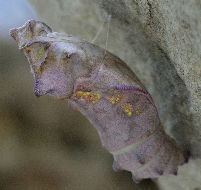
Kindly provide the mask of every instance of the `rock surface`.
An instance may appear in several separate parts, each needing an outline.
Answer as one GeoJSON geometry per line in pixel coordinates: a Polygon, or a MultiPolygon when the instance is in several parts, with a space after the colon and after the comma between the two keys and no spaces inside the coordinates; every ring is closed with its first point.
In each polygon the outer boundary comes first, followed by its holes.
{"type": "Polygon", "coordinates": [[[157,182],[159,189],[177,189],[188,189],[197,190],[201,188],[201,159],[201,131],[200,127],[201,121],[201,25],[201,2],[197,0],[189,0],[177,1],[169,0],[165,1],[159,0],[144,0],[140,1],[134,0],[102,0],[98,1],[88,0],[85,1],[77,0],[72,1],[68,0],[46,0],[42,1],[38,0],[29,0],[35,8],[38,13],[40,19],[44,21],[56,31],[61,31],[72,34],[91,41],[96,35],[99,30],[102,30],[94,43],[99,45],[105,47],[108,29],[106,21],[109,14],[112,18],[110,24],[107,49],[118,56],[126,62],[143,82],[153,97],[157,106],[162,121],[167,133],[174,137],[179,144],[189,150],[192,155],[192,159],[188,164],[181,167],[177,177],[173,176],[167,176],[160,178],[157,182]],[[100,29],[103,24],[103,30],[100,29]]]}

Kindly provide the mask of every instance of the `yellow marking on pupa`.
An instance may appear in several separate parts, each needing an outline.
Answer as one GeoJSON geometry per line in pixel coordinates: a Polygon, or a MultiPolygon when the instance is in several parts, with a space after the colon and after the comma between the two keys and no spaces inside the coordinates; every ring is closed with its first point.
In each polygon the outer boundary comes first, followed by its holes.
{"type": "Polygon", "coordinates": [[[130,116],[128,117],[132,116],[133,110],[133,108],[131,104],[129,103],[125,103],[127,104],[123,104],[121,107],[122,111],[128,115],[126,116],[130,116]]]}
{"type": "Polygon", "coordinates": [[[113,104],[117,104],[122,98],[123,97],[119,94],[114,95],[110,96],[107,98],[109,102],[113,104]]]}
{"type": "Polygon", "coordinates": [[[142,114],[142,112],[139,106],[138,105],[135,109],[135,114],[138,115],[142,114]]]}
{"type": "Polygon", "coordinates": [[[75,94],[75,96],[79,98],[80,97],[82,97],[84,92],[82,91],[77,91],[75,94]]]}
{"type": "Polygon", "coordinates": [[[77,91],[75,95],[77,98],[81,98],[87,101],[94,103],[94,104],[100,100],[101,96],[99,93],[95,92],[77,91]]]}
{"type": "Polygon", "coordinates": [[[39,48],[39,49],[36,54],[36,59],[40,60],[44,55],[45,53],[45,51],[43,47],[39,48]]]}

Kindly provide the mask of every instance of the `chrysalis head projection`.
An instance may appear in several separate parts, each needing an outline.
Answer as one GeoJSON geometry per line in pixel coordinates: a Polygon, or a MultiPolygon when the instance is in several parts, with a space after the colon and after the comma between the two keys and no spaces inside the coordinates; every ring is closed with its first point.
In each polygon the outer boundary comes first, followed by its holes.
{"type": "Polygon", "coordinates": [[[36,37],[40,37],[45,36],[50,32],[52,32],[51,28],[44,23],[38,21],[32,20],[30,20],[21,27],[10,30],[10,32],[11,36],[15,39],[18,45],[19,49],[23,48],[26,44],[36,37]]]}
{"type": "Polygon", "coordinates": [[[58,35],[56,33],[49,36],[52,30],[45,24],[37,21],[31,20],[21,27],[11,30],[11,35],[16,41],[18,43],[19,49],[21,49],[27,58],[30,64],[31,70],[34,77],[34,92],[36,96],[48,95],[55,96],[59,98],[65,98],[69,97],[72,93],[75,76],[77,73],[79,76],[78,70],[73,70],[74,68],[73,64],[77,64],[77,67],[84,67],[80,64],[84,57],[81,48],[75,44],[71,43],[72,36],[68,36],[65,40],[69,41],[68,45],[66,46],[65,42],[60,41],[60,44],[55,41],[51,42],[47,37],[54,39],[54,35],[58,35]],[[76,52],[79,51],[79,54],[76,52]]]}
{"type": "Polygon", "coordinates": [[[37,21],[31,20],[21,27],[11,30],[11,35],[17,43],[19,48],[25,55],[29,62],[34,79],[34,92],[36,96],[50,95],[62,99],[66,99],[68,103],[81,112],[93,125],[97,130],[103,146],[114,156],[113,170],[126,170],[131,172],[135,182],[148,178],[154,179],[166,174],[177,174],[178,166],[183,164],[186,159],[182,151],[176,144],[174,140],[165,134],[156,107],[152,98],[143,85],[130,68],[121,59],[107,51],[93,44],[70,35],[54,32],[44,23],[37,21]]]}

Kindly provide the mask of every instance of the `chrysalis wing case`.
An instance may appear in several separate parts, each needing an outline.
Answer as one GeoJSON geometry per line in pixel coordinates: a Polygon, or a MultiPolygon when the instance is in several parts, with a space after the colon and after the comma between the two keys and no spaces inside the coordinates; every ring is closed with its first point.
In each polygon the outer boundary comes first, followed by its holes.
{"type": "Polygon", "coordinates": [[[156,178],[165,174],[177,174],[178,165],[182,164],[186,161],[182,152],[177,146],[173,139],[167,136],[162,127],[157,111],[156,107],[150,95],[142,84],[135,75],[122,60],[107,51],[97,46],[86,41],[81,40],[70,35],[54,32],[44,23],[34,20],[30,20],[23,26],[10,31],[11,36],[13,37],[28,60],[34,77],[34,92],[36,96],[49,95],[68,100],[68,103],[80,110],[82,114],[86,116],[97,130],[103,145],[114,157],[114,161],[113,166],[114,170],[127,170],[131,172],[135,181],[139,181],[146,178],[156,178]]]}

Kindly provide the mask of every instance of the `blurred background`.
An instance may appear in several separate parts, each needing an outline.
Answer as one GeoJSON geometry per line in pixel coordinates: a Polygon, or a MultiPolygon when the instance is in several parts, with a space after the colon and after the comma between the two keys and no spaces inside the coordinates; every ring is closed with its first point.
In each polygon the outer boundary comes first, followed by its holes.
{"type": "Polygon", "coordinates": [[[201,190],[201,184],[201,134],[200,126],[201,122],[200,112],[201,102],[200,94],[201,70],[200,64],[201,53],[201,38],[200,34],[201,26],[200,20],[201,16],[201,3],[195,0],[178,2],[170,1],[152,1],[110,0],[83,0],[0,0],[0,190],[100,190],[104,189],[127,190],[143,190],[172,189],[201,190]],[[27,60],[18,49],[14,41],[9,36],[9,29],[20,26],[30,19],[36,19],[45,22],[57,32],[65,32],[90,41],[99,33],[94,43],[105,48],[107,32],[109,33],[107,49],[121,58],[132,68],[154,98],[163,124],[167,133],[173,137],[181,146],[186,147],[191,151],[193,159],[186,165],[179,168],[179,176],[165,176],[154,182],[146,180],[137,185],[132,181],[130,173],[125,171],[117,172],[112,171],[112,156],[102,147],[97,133],[88,121],[78,112],[71,109],[61,101],[48,97],[35,98],[32,88],[32,78],[27,60]],[[108,16],[111,15],[110,27],[108,32],[108,16]]]}

